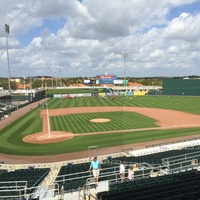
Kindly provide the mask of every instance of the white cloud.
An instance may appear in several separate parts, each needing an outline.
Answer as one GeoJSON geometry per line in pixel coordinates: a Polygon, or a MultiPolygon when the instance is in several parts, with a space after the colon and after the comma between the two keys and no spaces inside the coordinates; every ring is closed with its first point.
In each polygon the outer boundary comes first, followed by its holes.
{"type": "Polygon", "coordinates": [[[179,47],[177,46],[169,46],[167,50],[167,53],[172,54],[177,54],[179,51],[179,47]]]}
{"type": "MultiPolygon", "coordinates": [[[[169,75],[200,74],[199,64],[200,40],[199,42],[200,28],[200,15],[197,9],[195,15],[188,13],[182,13],[177,17],[169,21],[168,15],[172,8],[184,5],[191,4],[197,0],[170,0],[166,1],[150,0],[108,0],[83,0],[81,4],[78,0],[59,0],[55,1],[43,0],[0,0],[0,22],[3,26],[0,30],[0,65],[1,69],[6,69],[6,44],[4,28],[4,23],[10,24],[9,47],[11,71],[11,76],[20,76],[22,72],[25,76],[34,75],[73,76],[93,76],[107,72],[115,74],[118,76],[123,76],[124,72],[123,66],[124,62],[122,55],[123,50],[129,54],[126,63],[126,74],[130,76],[150,76],[169,75]],[[54,28],[50,22],[54,22],[54,28]],[[20,43],[26,40],[24,44],[20,43]]],[[[7,71],[3,70],[2,76],[7,76],[7,71]]]]}
{"type": "Polygon", "coordinates": [[[191,14],[187,13],[182,13],[179,17],[172,20],[173,21],[169,23],[168,27],[164,30],[163,35],[165,37],[171,39],[177,39],[186,41],[191,42],[196,42],[199,40],[200,30],[200,25],[199,27],[200,19],[200,14],[193,16],[191,14]]]}
{"type": "Polygon", "coordinates": [[[42,43],[42,38],[40,37],[36,38],[34,38],[31,43],[31,45],[34,47],[32,48],[36,47],[34,48],[40,48],[42,46],[41,41],[42,43]]]}
{"type": "Polygon", "coordinates": [[[163,50],[156,49],[154,52],[150,53],[149,57],[152,58],[153,58],[156,59],[154,58],[158,59],[164,55],[164,54],[163,50]]]}

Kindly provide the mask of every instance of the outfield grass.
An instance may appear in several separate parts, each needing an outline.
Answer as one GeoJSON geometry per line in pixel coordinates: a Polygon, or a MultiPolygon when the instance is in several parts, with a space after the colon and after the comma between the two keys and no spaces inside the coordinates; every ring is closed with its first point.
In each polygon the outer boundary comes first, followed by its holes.
{"type": "Polygon", "coordinates": [[[130,106],[139,107],[156,108],[160,108],[167,109],[176,110],[193,113],[198,114],[200,114],[200,97],[196,97],[176,96],[173,97],[169,96],[162,96],[158,97],[152,96],[144,96],[140,97],[138,96],[136,97],[118,97],[114,100],[113,101],[111,97],[106,100],[106,101],[102,99],[98,99],[95,97],[88,97],[81,99],[82,98],[66,99],[67,98],[61,99],[51,99],[48,104],[49,108],[49,109],[60,108],[74,107],[101,106],[130,106]],[[63,101],[63,103],[59,102],[63,101]]]}
{"type": "MultiPolygon", "coordinates": [[[[70,152],[87,150],[88,146],[98,145],[101,148],[112,146],[116,146],[141,142],[152,140],[156,141],[156,140],[188,135],[196,135],[200,133],[200,128],[166,130],[162,130],[116,133],[104,135],[79,136],[75,137],[68,141],[50,144],[27,144],[22,141],[23,136],[42,131],[42,119],[38,116],[42,107],[38,107],[29,113],[17,120],[12,124],[0,131],[0,153],[27,155],[50,155],[70,152]]],[[[124,97],[119,97],[114,100],[110,99],[104,100],[93,97],[81,99],[51,99],[48,103],[49,109],[70,107],[101,106],[131,106],[144,107],[159,108],[177,110],[198,114],[200,114],[200,110],[199,97],[172,97],[162,96],[158,97],[152,96],[145,96],[143,97],[134,97],[130,98],[124,97]]],[[[117,113],[88,113],[58,117],[51,117],[51,121],[52,129],[57,130],[65,130],[76,133],[98,131],[109,130],[104,125],[98,126],[95,130],[95,127],[85,129],[83,128],[88,121],[93,115],[101,117],[101,114],[103,114],[105,119],[105,114],[114,121],[115,114],[120,120],[111,127],[116,130],[136,128],[146,126],[145,121],[148,122],[149,127],[155,126],[155,121],[139,114],[128,112],[117,112],[117,113]],[[71,131],[65,124],[67,119],[67,124],[71,119],[71,131]],[[55,127],[59,120],[63,127],[55,127]],[[128,124],[124,122],[131,119],[135,119],[128,124]],[[80,124],[80,119],[82,124],[81,127],[77,128],[80,124]],[[139,121],[139,117],[141,117],[139,121]]]]}

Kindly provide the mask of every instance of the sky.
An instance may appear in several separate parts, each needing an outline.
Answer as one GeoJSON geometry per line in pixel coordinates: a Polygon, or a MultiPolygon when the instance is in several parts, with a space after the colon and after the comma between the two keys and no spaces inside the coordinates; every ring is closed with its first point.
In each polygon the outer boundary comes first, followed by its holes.
{"type": "Polygon", "coordinates": [[[119,77],[145,77],[166,76],[170,77],[196,75],[200,76],[200,0],[78,0],[0,0],[0,77],[13,77],[45,76],[60,77],[93,77],[104,74],[115,75],[119,77]],[[10,34],[5,34],[5,24],[8,24],[10,28],[10,34]]]}

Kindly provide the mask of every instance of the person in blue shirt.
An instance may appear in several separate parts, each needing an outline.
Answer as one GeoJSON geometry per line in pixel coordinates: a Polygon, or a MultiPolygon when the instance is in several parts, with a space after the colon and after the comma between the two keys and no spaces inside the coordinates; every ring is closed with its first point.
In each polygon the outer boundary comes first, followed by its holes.
{"type": "Polygon", "coordinates": [[[98,159],[97,161],[97,157],[94,157],[92,163],[91,161],[90,167],[88,171],[89,173],[92,169],[93,173],[93,175],[95,179],[96,183],[98,183],[99,179],[99,174],[101,169],[101,165],[99,161],[98,159]]]}

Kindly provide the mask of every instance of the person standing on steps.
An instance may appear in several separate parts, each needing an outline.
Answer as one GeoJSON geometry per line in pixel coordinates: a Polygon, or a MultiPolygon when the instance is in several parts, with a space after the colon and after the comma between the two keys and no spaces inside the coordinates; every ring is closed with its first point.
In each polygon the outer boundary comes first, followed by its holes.
{"type": "Polygon", "coordinates": [[[88,171],[89,173],[92,169],[93,173],[93,175],[95,179],[95,182],[98,183],[99,179],[100,169],[101,171],[101,166],[100,161],[96,158],[98,157],[94,157],[90,165],[90,167],[88,171]]]}
{"type": "Polygon", "coordinates": [[[120,172],[121,182],[124,182],[125,180],[125,163],[127,162],[123,161],[122,162],[120,165],[119,170],[120,172]]]}

